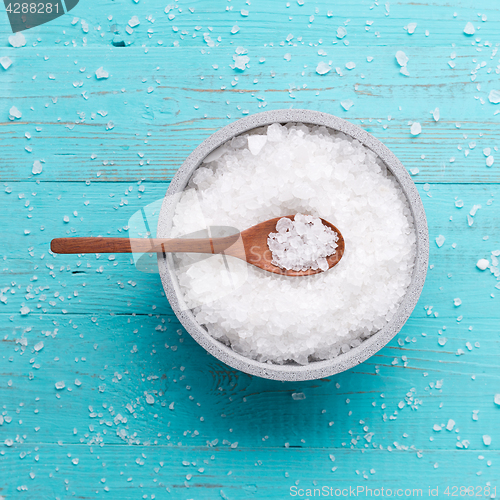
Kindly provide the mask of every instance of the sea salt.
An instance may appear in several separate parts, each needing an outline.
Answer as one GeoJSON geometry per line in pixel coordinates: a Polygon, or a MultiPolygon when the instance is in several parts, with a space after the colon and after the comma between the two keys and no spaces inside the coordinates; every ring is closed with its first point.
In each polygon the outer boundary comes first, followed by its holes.
{"type": "Polygon", "coordinates": [[[42,163],[38,160],[35,160],[33,164],[32,171],[33,174],[36,175],[41,173],[43,169],[42,163]]]}
{"type": "Polygon", "coordinates": [[[475,29],[472,23],[471,22],[467,22],[466,26],[464,28],[463,32],[467,35],[472,35],[475,33],[475,29]]]}
{"type": "Polygon", "coordinates": [[[12,106],[9,111],[9,115],[10,119],[18,119],[22,117],[22,113],[16,106],[12,106]]]}
{"type": "Polygon", "coordinates": [[[417,23],[415,22],[411,22],[413,23],[409,23],[407,27],[408,31],[407,30],[408,34],[412,34],[414,33],[417,26],[417,23]]]}
{"type": "Polygon", "coordinates": [[[438,247],[440,247],[444,244],[445,240],[445,237],[443,235],[439,235],[435,240],[438,247]]]}
{"type": "Polygon", "coordinates": [[[0,65],[2,66],[4,70],[6,70],[11,66],[12,62],[12,61],[8,56],[4,56],[0,58],[0,65]]]}
{"type": "Polygon", "coordinates": [[[316,72],[321,75],[327,74],[330,70],[331,72],[331,68],[327,63],[323,62],[320,62],[317,66],[316,68],[316,72]]]}
{"type": "Polygon", "coordinates": [[[345,27],[341,26],[337,29],[336,35],[338,39],[342,39],[347,35],[347,31],[345,27]]]}
{"type": "Polygon", "coordinates": [[[496,104],[500,103],[500,91],[498,90],[491,90],[489,94],[489,101],[492,103],[496,104]]]}
{"type": "Polygon", "coordinates": [[[479,269],[483,271],[487,269],[489,265],[489,261],[486,259],[479,259],[476,265],[478,269],[479,269]]]}
{"type": "Polygon", "coordinates": [[[354,104],[354,102],[350,99],[345,100],[341,101],[341,105],[344,109],[344,110],[348,111],[354,104]]]}
{"type": "Polygon", "coordinates": [[[416,235],[408,202],[397,181],[374,152],[342,133],[325,128],[290,123],[285,125],[273,124],[234,138],[210,154],[194,173],[176,206],[170,237],[177,237],[215,226],[230,226],[243,230],[263,221],[292,214],[307,214],[327,220],[341,230],[345,243],[345,253],[338,265],[327,271],[304,278],[282,276],[266,272],[235,258],[217,255],[202,259],[193,254],[174,254],[175,269],[183,302],[209,334],[242,355],[262,362],[306,364],[315,360],[333,358],[353,348],[385,326],[394,316],[411,280],[416,250],[416,235]],[[235,269],[228,278],[227,265],[235,269]]]}
{"type": "Polygon", "coordinates": [[[421,124],[418,122],[414,122],[411,126],[410,133],[411,131],[411,135],[416,136],[420,134],[421,132],[421,124]]]}
{"type": "Polygon", "coordinates": [[[22,47],[26,45],[26,41],[25,37],[22,32],[17,32],[17,33],[8,37],[9,43],[14,47],[19,48],[17,47],[22,47]]]}
{"type": "Polygon", "coordinates": [[[409,59],[403,51],[397,51],[396,53],[396,57],[398,64],[402,67],[406,67],[409,60],[409,59]]]}
{"type": "Polygon", "coordinates": [[[101,67],[97,69],[95,74],[97,79],[107,79],[109,75],[103,68],[104,67],[101,67]]]}
{"type": "Polygon", "coordinates": [[[272,254],[272,264],[283,269],[298,271],[305,271],[309,269],[326,271],[329,267],[326,257],[336,253],[338,235],[330,228],[324,225],[320,218],[301,214],[297,214],[292,222],[289,218],[281,218],[276,225],[277,233],[270,233],[267,242],[272,254]]]}

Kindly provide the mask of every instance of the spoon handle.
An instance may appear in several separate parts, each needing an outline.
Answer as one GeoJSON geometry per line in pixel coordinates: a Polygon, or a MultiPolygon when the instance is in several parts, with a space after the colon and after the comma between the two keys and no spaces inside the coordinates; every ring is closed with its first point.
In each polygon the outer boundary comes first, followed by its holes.
{"type": "Polygon", "coordinates": [[[179,239],[137,238],[88,237],[55,238],[51,242],[51,249],[53,253],[64,254],[105,253],[158,253],[177,252],[200,253],[221,253],[236,242],[239,237],[239,233],[225,238],[207,238],[195,239],[183,238],[179,239]]]}

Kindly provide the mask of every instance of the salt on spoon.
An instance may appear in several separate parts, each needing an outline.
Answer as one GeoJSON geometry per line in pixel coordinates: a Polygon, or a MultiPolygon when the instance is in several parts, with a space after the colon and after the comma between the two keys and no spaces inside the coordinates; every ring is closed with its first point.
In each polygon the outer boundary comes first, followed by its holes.
{"type": "Polygon", "coordinates": [[[99,253],[164,253],[177,252],[223,254],[238,258],[266,271],[287,276],[308,276],[328,270],[338,264],[344,254],[345,244],[342,234],[334,225],[322,219],[298,214],[268,220],[236,234],[219,238],[184,238],[168,239],[84,237],[60,238],[51,240],[51,249],[53,253],[68,254],[99,253]],[[282,229],[286,226],[294,229],[295,233],[282,229]],[[291,220],[291,226],[285,223],[284,219],[291,220]],[[290,254],[286,255],[289,247],[294,248],[290,254]],[[272,232],[278,228],[278,237],[272,232]]]}

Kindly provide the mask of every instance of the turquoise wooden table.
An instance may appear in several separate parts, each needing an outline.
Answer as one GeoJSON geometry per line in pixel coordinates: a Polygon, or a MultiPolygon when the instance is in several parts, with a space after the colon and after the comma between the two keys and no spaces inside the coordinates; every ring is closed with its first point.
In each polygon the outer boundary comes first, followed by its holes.
{"type": "Polygon", "coordinates": [[[212,1],[83,0],[68,14],[24,33],[26,45],[15,48],[7,41],[11,33],[4,7],[0,13],[1,60],[0,270],[0,499],[108,498],[125,499],[269,499],[370,496],[499,498],[500,492],[500,403],[499,337],[500,171],[500,8],[497,0],[450,0],[384,2],[369,0],[212,1]],[[416,182],[428,216],[431,244],[430,268],[421,299],[401,333],[375,356],[350,371],[318,381],[284,383],[256,378],[234,370],[211,357],[181,328],[166,300],[158,275],[139,272],[129,256],[62,256],[49,253],[50,239],[63,236],[127,236],[130,217],[144,206],[162,198],[177,168],[194,148],[216,130],[243,116],[265,110],[291,107],[320,110],[343,117],[378,137],[402,160],[416,182]],[[484,257],[490,266],[482,272],[475,264],[484,257]],[[410,133],[413,122],[422,124],[418,136],[410,133]]]}

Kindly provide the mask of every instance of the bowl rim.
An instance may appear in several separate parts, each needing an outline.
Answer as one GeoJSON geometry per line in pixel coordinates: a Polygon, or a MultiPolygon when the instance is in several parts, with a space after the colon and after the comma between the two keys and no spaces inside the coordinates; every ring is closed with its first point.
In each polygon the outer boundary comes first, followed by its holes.
{"type": "Polygon", "coordinates": [[[408,201],[413,218],[416,235],[416,256],[411,282],[407,289],[404,297],[392,319],[380,330],[349,351],[331,359],[312,362],[307,365],[289,364],[283,365],[264,363],[243,356],[210,335],[202,326],[197,323],[191,310],[181,306],[182,294],[173,267],[173,260],[171,255],[158,254],[158,266],[164,290],[174,312],[181,323],[194,340],[211,354],[231,367],[252,375],[270,379],[285,381],[298,381],[318,379],[345,371],[363,362],[384,347],[401,329],[411,314],[417,303],[424,285],[428,266],[429,252],[429,241],[427,221],[423,204],[415,184],[399,159],[380,141],[360,127],[336,116],[322,112],[304,109],[282,109],[263,112],[248,116],[231,123],[220,129],[206,139],[189,155],[176,173],[169,186],[163,201],[158,220],[157,237],[168,237],[172,224],[172,218],[177,201],[192,175],[207,155],[232,138],[257,128],[275,123],[303,123],[309,125],[324,126],[344,133],[357,140],[376,154],[384,163],[399,183],[408,201]]]}

